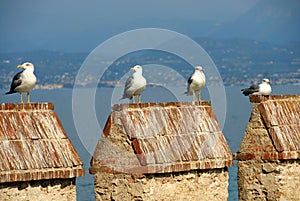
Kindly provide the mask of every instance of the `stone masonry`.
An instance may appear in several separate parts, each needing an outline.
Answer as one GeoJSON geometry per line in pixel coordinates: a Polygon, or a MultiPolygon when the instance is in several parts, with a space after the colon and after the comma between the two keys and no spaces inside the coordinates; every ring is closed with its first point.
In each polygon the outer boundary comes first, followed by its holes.
{"type": "Polygon", "coordinates": [[[95,180],[95,184],[96,200],[122,200],[129,201],[133,200],[158,201],[156,200],[172,201],[176,200],[180,201],[191,200],[227,200],[228,194],[227,187],[228,189],[228,171],[225,169],[216,169],[212,170],[196,170],[187,172],[160,174],[142,174],[138,175],[128,174],[120,174],[98,173],[94,174],[95,180]]]}
{"type": "Polygon", "coordinates": [[[52,201],[50,200],[65,201],[76,201],[76,190],[75,179],[54,179],[52,180],[45,180],[33,181],[1,183],[0,186],[0,201],[19,201],[40,200],[45,200],[52,201]]]}

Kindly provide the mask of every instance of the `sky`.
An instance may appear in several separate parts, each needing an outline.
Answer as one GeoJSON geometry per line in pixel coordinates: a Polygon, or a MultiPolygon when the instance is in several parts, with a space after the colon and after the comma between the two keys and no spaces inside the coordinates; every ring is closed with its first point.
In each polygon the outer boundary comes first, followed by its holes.
{"type": "MultiPolygon", "coordinates": [[[[36,50],[53,50],[75,52],[88,52],[92,50],[104,41],[117,34],[127,31],[139,28],[163,28],[173,30],[191,37],[208,37],[221,34],[215,31],[221,27],[225,27],[236,21],[244,16],[259,4],[266,0],[253,0],[249,1],[241,0],[184,0],[153,0],[149,1],[133,0],[120,1],[112,0],[46,0],[42,1],[38,0],[0,0],[0,52],[12,52],[36,50]]],[[[295,7],[297,0],[288,0],[282,2],[287,2],[291,1],[291,7],[295,7]]]]}

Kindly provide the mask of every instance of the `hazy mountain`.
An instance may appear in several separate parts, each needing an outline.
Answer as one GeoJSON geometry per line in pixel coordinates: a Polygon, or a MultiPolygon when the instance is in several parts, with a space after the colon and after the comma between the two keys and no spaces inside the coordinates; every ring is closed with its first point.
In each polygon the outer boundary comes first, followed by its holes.
{"type": "Polygon", "coordinates": [[[184,34],[192,38],[199,37],[204,37],[216,39],[225,39],[240,38],[279,43],[294,41],[299,41],[300,31],[300,0],[259,0],[247,1],[237,0],[224,1],[220,0],[210,1],[198,1],[194,0],[188,1],[121,1],[117,3],[109,1],[96,1],[90,4],[80,1],[71,3],[67,1],[50,1],[35,3],[30,3],[21,1],[16,4],[9,1],[0,5],[0,52],[15,52],[41,50],[54,50],[66,52],[89,52],[105,41],[118,34],[138,28],[164,28],[184,34]],[[26,15],[17,15],[14,13],[22,13],[26,10],[26,15]]]}
{"type": "Polygon", "coordinates": [[[256,5],[242,16],[230,24],[223,27],[218,31],[213,34],[214,37],[223,38],[247,38],[261,41],[265,41],[279,43],[284,43],[289,42],[300,41],[300,0],[288,0],[284,1],[280,0],[262,0],[256,5]]]}

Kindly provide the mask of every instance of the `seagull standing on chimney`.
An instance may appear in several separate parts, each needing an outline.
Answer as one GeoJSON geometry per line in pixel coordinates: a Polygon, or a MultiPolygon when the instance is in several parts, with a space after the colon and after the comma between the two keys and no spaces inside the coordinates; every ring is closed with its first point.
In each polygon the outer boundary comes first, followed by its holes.
{"type": "Polygon", "coordinates": [[[25,92],[27,93],[27,101],[29,104],[30,100],[30,91],[35,87],[36,81],[37,80],[35,75],[34,74],[34,66],[32,63],[26,62],[21,65],[16,66],[19,68],[25,69],[24,70],[16,74],[13,78],[10,89],[6,94],[20,93],[20,102],[23,103],[23,100],[22,93],[25,92]]]}
{"type": "Polygon", "coordinates": [[[187,92],[184,93],[188,95],[193,95],[193,101],[195,97],[195,94],[197,94],[197,100],[200,101],[201,99],[200,94],[202,89],[205,85],[206,83],[206,79],[204,73],[204,69],[200,66],[196,66],[194,69],[194,73],[189,77],[188,81],[187,92]]]}
{"type": "Polygon", "coordinates": [[[121,99],[123,99],[128,98],[133,100],[133,104],[135,101],[135,96],[139,97],[138,98],[138,103],[140,103],[141,99],[141,94],[144,90],[146,86],[146,80],[143,76],[143,71],[142,66],[138,65],[137,65],[132,68],[129,69],[135,72],[126,80],[123,96],[121,99]]]}
{"type": "Polygon", "coordinates": [[[258,95],[262,95],[266,96],[271,94],[272,90],[270,84],[272,83],[268,80],[270,79],[264,78],[262,81],[262,83],[258,85],[252,85],[248,88],[243,89],[241,90],[242,92],[245,96],[258,95]]]}

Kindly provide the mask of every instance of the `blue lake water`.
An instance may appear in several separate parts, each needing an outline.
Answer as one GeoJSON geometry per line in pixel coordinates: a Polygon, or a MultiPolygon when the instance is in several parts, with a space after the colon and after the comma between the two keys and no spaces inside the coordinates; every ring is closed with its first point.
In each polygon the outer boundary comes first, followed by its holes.
{"type": "MultiPolygon", "coordinates": [[[[77,122],[76,127],[74,121],[74,109],[72,109],[72,89],[38,90],[33,90],[31,94],[31,100],[34,102],[53,102],[55,106],[55,111],[60,119],[68,135],[78,152],[83,162],[86,173],[84,177],[77,178],[77,201],[93,201],[95,196],[94,192],[93,175],[90,175],[88,171],[92,153],[101,134],[101,130],[105,124],[108,116],[111,111],[111,105],[118,103],[126,103],[127,101],[120,102],[118,99],[121,95],[119,95],[119,91],[112,88],[98,88],[95,92],[95,96],[91,98],[85,103],[84,90],[82,94],[83,104],[76,105],[75,109],[77,114],[76,118],[77,122]],[[85,117],[85,108],[94,108],[95,114],[85,117]],[[92,125],[93,119],[88,118],[96,119],[99,127],[92,125]],[[89,101],[93,101],[96,103],[91,106],[89,101]]],[[[219,100],[215,99],[211,101],[218,119],[224,120],[223,132],[231,149],[232,152],[237,152],[250,116],[252,106],[248,98],[241,95],[240,90],[243,87],[225,87],[226,97],[217,97],[222,101],[217,104],[213,104],[219,100]],[[224,116],[223,110],[226,110],[226,116],[224,116]]],[[[186,90],[183,88],[167,88],[158,87],[154,88],[147,88],[143,94],[142,99],[143,102],[159,102],[182,101],[190,101],[193,97],[187,97],[182,93],[186,90]],[[173,91],[178,90],[177,93],[173,91]]],[[[233,167],[229,167],[229,201],[234,201],[238,200],[237,183],[237,169],[236,165],[233,167]]],[[[273,90],[272,94],[300,94],[300,86],[273,86],[273,90]]],[[[19,102],[19,97],[17,93],[12,95],[0,96],[0,103],[9,102],[19,102]]],[[[206,100],[211,100],[210,95],[214,93],[205,89],[202,94],[202,98],[206,100]]],[[[2,94],[6,91],[1,90],[0,93],[2,94]]]]}

